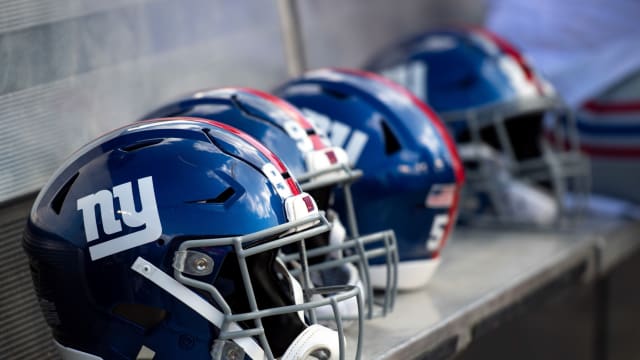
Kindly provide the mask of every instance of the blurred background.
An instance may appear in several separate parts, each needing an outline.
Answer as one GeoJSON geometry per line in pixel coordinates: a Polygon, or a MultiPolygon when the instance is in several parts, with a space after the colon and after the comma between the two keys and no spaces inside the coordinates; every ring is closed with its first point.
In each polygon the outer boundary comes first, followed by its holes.
{"type": "MultiPolygon", "coordinates": [[[[416,32],[451,25],[484,25],[490,7],[486,0],[299,0],[180,0],[0,0],[0,198],[0,359],[36,359],[57,358],[50,341],[49,331],[37,307],[26,262],[19,240],[26,215],[36,193],[55,169],[76,149],[99,134],[137,119],[149,110],[180,95],[200,88],[224,86],[246,86],[267,90],[305,69],[327,66],[358,67],[381,48],[416,32]]],[[[486,329],[485,341],[474,343],[461,359],[496,358],[632,359],[638,352],[628,334],[638,334],[637,294],[626,286],[637,275],[638,266],[630,262],[617,269],[619,276],[606,283],[580,286],[569,294],[561,294],[550,302],[536,304],[536,310],[520,316],[516,313],[504,327],[486,329]],[[603,319],[598,311],[602,307],[612,309],[611,317],[603,319]],[[597,295],[604,291],[606,303],[597,295]]]]}
{"type": "Polygon", "coordinates": [[[205,87],[240,85],[267,90],[286,79],[292,60],[288,61],[282,24],[288,13],[282,9],[292,8],[297,12],[303,45],[302,58],[307,67],[333,66],[356,67],[382,46],[404,36],[429,27],[454,23],[481,23],[483,16],[483,7],[480,1],[421,1],[417,0],[385,1],[310,1],[292,2],[284,0],[258,1],[182,0],[116,0],[110,1],[86,0],[0,0],[0,109],[1,119],[0,202],[36,191],[67,155],[89,140],[106,131],[136,119],[152,108],[184,93],[205,87]]]}

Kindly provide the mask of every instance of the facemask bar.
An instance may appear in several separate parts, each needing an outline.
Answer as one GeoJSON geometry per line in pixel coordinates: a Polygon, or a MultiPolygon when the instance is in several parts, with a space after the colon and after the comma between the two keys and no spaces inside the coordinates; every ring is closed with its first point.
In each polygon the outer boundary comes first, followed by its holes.
{"type": "MultiPolygon", "coordinates": [[[[590,189],[590,168],[588,160],[580,151],[578,134],[574,116],[556,97],[520,98],[506,103],[492,104],[468,110],[443,113],[441,117],[447,122],[456,122],[464,120],[469,131],[469,142],[458,143],[459,147],[471,144],[478,149],[489,146],[481,137],[482,130],[490,127],[494,127],[501,150],[497,150],[501,161],[511,175],[518,179],[533,183],[546,182],[550,184],[554,199],[563,216],[558,217],[558,222],[571,219],[564,205],[567,193],[571,188],[576,199],[576,209],[571,213],[573,221],[579,219],[585,207],[590,189]],[[541,151],[539,157],[521,160],[517,160],[513,142],[518,140],[510,137],[505,124],[511,117],[524,115],[533,113],[540,113],[546,116],[555,116],[554,123],[543,125],[539,146],[541,151]]],[[[496,193],[495,168],[490,163],[479,160],[476,169],[465,169],[470,186],[477,190],[485,191],[497,215],[497,222],[505,224],[511,222],[509,211],[503,207],[500,195],[496,193]]],[[[477,159],[482,159],[482,155],[478,155],[477,159]]]]}
{"type": "MultiPolygon", "coordinates": [[[[383,231],[360,236],[358,229],[354,206],[351,191],[351,184],[360,178],[363,174],[362,170],[352,168],[350,164],[340,163],[322,169],[306,173],[297,178],[303,191],[307,192],[311,190],[328,186],[338,185],[342,189],[346,206],[346,216],[351,238],[338,245],[333,245],[309,251],[309,257],[327,255],[334,251],[355,250],[357,253],[338,259],[331,260],[312,266],[311,271],[318,271],[351,263],[358,266],[364,284],[366,307],[366,318],[370,319],[375,317],[384,316],[393,310],[397,288],[397,273],[398,255],[395,235],[392,230],[383,231]],[[387,275],[383,302],[379,309],[376,309],[370,272],[369,259],[384,256],[387,275]],[[369,245],[369,250],[366,250],[366,245],[369,245]]],[[[299,255],[294,254],[280,256],[286,262],[299,260],[299,255]]]]}
{"type": "MultiPolygon", "coordinates": [[[[349,263],[356,264],[362,263],[363,255],[366,260],[364,262],[366,271],[369,271],[368,259],[384,256],[386,261],[386,289],[392,289],[392,291],[386,291],[381,304],[374,304],[373,299],[373,292],[371,287],[365,287],[366,295],[366,319],[385,316],[392,311],[395,302],[395,298],[397,287],[397,270],[398,258],[395,234],[392,230],[388,230],[360,236],[356,239],[351,239],[339,244],[333,244],[307,251],[307,257],[312,258],[318,256],[325,256],[338,251],[342,252],[350,250],[356,250],[356,253],[338,258],[334,258],[308,267],[311,272],[324,270],[342,266],[349,263]],[[368,250],[363,249],[370,244],[376,244],[378,245],[368,250]]],[[[300,261],[300,254],[294,253],[280,255],[282,260],[289,263],[300,261]]],[[[295,276],[299,276],[302,269],[294,269],[290,272],[295,276]]],[[[356,318],[348,316],[343,316],[348,321],[356,318]]],[[[319,319],[322,320],[331,320],[329,319],[319,319]]]]}
{"type": "Polygon", "coordinates": [[[304,239],[320,234],[329,230],[330,224],[321,213],[315,213],[305,218],[246,235],[222,238],[190,240],[183,242],[178,249],[179,253],[195,249],[214,246],[233,246],[236,254],[249,303],[252,312],[241,314],[233,314],[229,305],[213,285],[185,276],[179,270],[174,270],[174,278],[182,284],[203,290],[210,294],[224,315],[223,323],[220,327],[219,340],[231,340],[245,338],[257,337],[266,357],[270,360],[274,358],[267,340],[261,318],[303,311],[307,313],[312,323],[317,323],[313,309],[323,306],[331,306],[334,311],[339,339],[340,359],[344,359],[345,353],[345,343],[344,330],[338,308],[338,303],[355,297],[358,304],[358,333],[357,354],[356,358],[360,358],[362,339],[362,329],[364,318],[362,308],[362,296],[358,287],[354,286],[340,286],[314,289],[311,285],[307,260],[307,254],[304,244],[304,239]],[[302,286],[305,299],[305,303],[259,310],[246,260],[249,256],[268,251],[274,251],[282,247],[294,243],[299,243],[303,274],[302,278],[303,282],[302,286]],[[299,229],[307,227],[305,230],[288,234],[283,237],[260,244],[251,246],[259,240],[268,238],[287,233],[291,229],[299,229]],[[254,320],[255,327],[250,329],[239,329],[236,322],[254,320]],[[333,294],[318,300],[309,300],[314,293],[333,294]]]}

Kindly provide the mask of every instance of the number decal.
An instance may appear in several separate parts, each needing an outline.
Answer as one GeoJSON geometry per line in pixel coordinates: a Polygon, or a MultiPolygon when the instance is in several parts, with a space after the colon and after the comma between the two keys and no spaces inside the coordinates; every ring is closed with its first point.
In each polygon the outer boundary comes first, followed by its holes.
{"type": "Polygon", "coordinates": [[[282,175],[276,168],[272,163],[266,163],[262,168],[262,172],[276,189],[281,198],[285,199],[293,195],[290,189],[282,175]]]}
{"type": "Polygon", "coordinates": [[[290,137],[296,141],[298,149],[303,153],[309,152],[313,150],[313,143],[311,139],[307,134],[304,128],[298,123],[294,121],[288,121],[284,123],[284,128],[287,133],[290,137]]]}
{"type": "Polygon", "coordinates": [[[431,252],[436,251],[440,248],[442,243],[444,239],[445,230],[448,224],[449,220],[449,214],[440,214],[435,216],[427,243],[427,250],[431,252]]]}

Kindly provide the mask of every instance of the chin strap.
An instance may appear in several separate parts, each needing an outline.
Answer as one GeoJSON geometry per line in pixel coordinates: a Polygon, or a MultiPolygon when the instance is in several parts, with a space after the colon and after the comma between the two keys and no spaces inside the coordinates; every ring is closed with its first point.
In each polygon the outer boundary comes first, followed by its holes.
{"type": "Polygon", "coordinates": [[[532,186],[516,180],[512,179],[503,191],[508,204],[508,208],[512,210],[511,215],[516,222],[530,222],[539,225],[549,225],[556,221],[559,214],[559,209],[556,202],[552,196],[532,186]]]}
{"type": "MultiPolygon", "coordinates": [[[[288,278],[292,293],[295,304],[299,305],[304,303],[304,296],[303,289],[301,285],[286,268],[286,267],[280,258],[276,258],[275,266],[278,266],[277,270],[281,272],[281,273],[288,278]]],[[[304,317],[304,311],[297,311],[298,315],[302,322],[306,324],[304,317]]]]}
{"type": "MultiPolygon", "coordinates": [[[[340,266],[339,271],[334,271],[320,270],[324,276],[335,276],[330,282],[331,284],[350,285],[359,287],[363,297],[366,293],[360,277],[359,272],[355,265],[347,263],[340,266]]],[[[327,210],[327,216],[330,220],[332,225],[329,235],[329,245],[341,245],[346,239],[347,235],[345,227],[341,222],[336,212],[331,209],[327,210]]],[[[342,317],[353,318],[358,318],[358,299],[354,297],[343,301],[338,302],[338,311],[342,317]]],[[[324,305],[316,309],[316,313],[320,319],[335,319],[334,313],[331,305],[324,305]]],[[[342,258],[342,252],[339,250],[329,253],[328,257],[334,259],[338,259],[342,258]]],[[[324,286],[328,284],[322,284],[322,276],[317,276],[316,286],[324,286]]],[[[322,299],[322,295],[316,294],[311,298],[317,300],[322,299]]]]}
{"type": "Polygon", "coordinates": [[[491,174],[491,182],[488,188],[482,189],[498,196],[490,201],[499,201],[503,206],[496,208],[500,216],[512,221],[540,225],[549,225],[556,221],[559,214],[559,207],[553,196],[538,188],[513,177],[508,168],[508,160],[486,144],[468,144],[459,146],[460,154],[465,163],[485,166],[491,174]]]}
{"type": "MultiPolygon", "coordinates": [[[[344,226],[341,222],[337,213],[331,209],[327,210],[327,215],[331,220],[331,229],[329,235],[329,245],[338,245],[343,244],[346,239],[346,230],[344,226]]],[[[342,252],[339,250],[329,253],[329,257],[337,259],[342,258],[342,252]]]]}
{"type": "Polygon", "coordinates": [[[320,325],[315,324],[308,327],[296,337],[280,360],[303,360],[320,358],[330,360],[335,360],[339,359],[339,336],[337,332],[320,325]],[[327,357],[317,356],[321,354],[327,357]]]}

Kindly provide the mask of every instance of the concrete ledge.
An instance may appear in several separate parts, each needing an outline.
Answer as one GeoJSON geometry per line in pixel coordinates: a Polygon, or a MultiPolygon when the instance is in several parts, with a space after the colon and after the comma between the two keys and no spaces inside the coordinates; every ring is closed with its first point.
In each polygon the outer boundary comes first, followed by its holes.
{"type": "MultiPolygon", "coordinates": [[[[640,224],[614,220],[587,218],[575,231],[541,230],[522,231],[512,230],[458,230],[443,254],[443,263],[431,282],[424,289],[399,294],[394,312],[387,317],[366,322],[362,359],[408,359],[418,357],[422,359],[446,359],[463,349],[477,337],[528,309],[578,284],[594,280],[640,248],[640,224]]],[[[358,329],[351,329],[353,338],[358,329]]]]}

